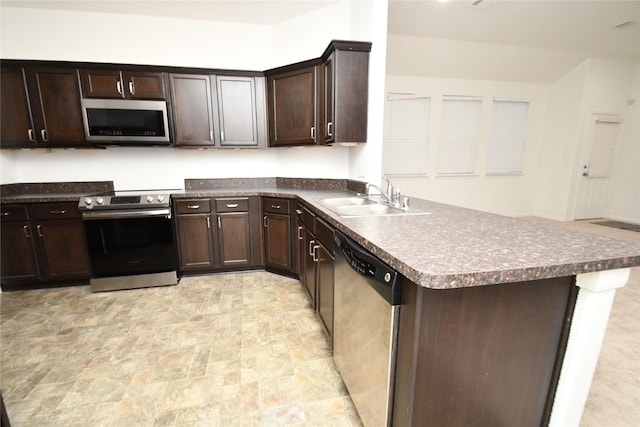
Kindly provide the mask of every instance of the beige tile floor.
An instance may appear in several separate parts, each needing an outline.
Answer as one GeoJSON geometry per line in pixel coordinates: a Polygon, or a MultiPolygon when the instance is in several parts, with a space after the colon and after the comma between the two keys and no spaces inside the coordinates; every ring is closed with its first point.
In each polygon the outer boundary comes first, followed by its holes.
{"type": "MultiPolygon", "coordinates": [[[[332,362],[328,343],[298,281],[262,272],[184,278],[178,286],[92,294],[86,286],[0,294],[0,386],[14,427],[29,426],[356,426],[362,425],[332,362]]],[[[633,268],[629,284],[617,293],[602,352],[582,421],[582,427],[623,427],[640,425],[640,268],[633,268]]],[[[640,234],[581,222],[560,224],[573,229],[640,241],[640,234]]]]}
{"type": "Polygon", "coordinates": [[[360,420],[332,361],[329,345],[298,281],[263,272],[184,278],[178,286],[91,294],[88,286],[4,293],[1,297],[1,387],[12,424],[16,426],[330,426],[360,426],[360,420]]]}

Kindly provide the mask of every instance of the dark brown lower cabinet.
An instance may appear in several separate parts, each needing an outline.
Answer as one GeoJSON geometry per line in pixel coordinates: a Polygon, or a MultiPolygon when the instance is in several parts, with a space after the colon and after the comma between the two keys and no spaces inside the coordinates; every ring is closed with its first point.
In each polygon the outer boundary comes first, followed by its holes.
{"type": "Polygon", "coordinates": [[[547,425],[567,338],[567,333],[577,293],[573,276],[543,280],[457,289],[428,289],[406,281],[403,285],[400,317],[393,417],[393,426],[536,426],[547,425]]]}
{"type": "Polygon", "coordinates": [[[259,216],[259,203],[256,197],[236,198],[196,199],[177,200],[173,203],[176,214],[176,230],[181,270],[187,272],[203,272],[230,269],[258,267],[261,263],[259,216]]]}
{"type": "Polygon", "coordinates": [[[211,213],[205,213],[203,214],[188,214],[176,216],[177,236],[177,240],[179,251],[180,266],[183,271],[208,269],[214,266],[213,236],[211,230],[211,225],[212,217],[211,213]]]}
{"type": "Polygon", "coordinates": [[[90,276],[90,265],[83,222],[75,203],[39,203],[27,205],[2,205],[1,256],[1,278],[3,287],[12,288],[18,286],[38,286],[58,283],[62,284],[86,281],[90,276]]]}
{"type": "Polygon", "coordinates": [[[290,212],[291,205],[290,200],[286,199],[267,197],[262,198],[263,210],[263,225],[265,266],[269,269],[289,274],[293,274],[294,270],[292,243],[293,239],[290,212]]]}
{"type": "Polygon", "coordinates": [[[334,298],[334,266],[335,260],[332,246],[328,248],[321,242],[317,245],[316,254],[317,263],[316,268],[316,285],[317,289],[316,298],[316,307],[319,318],[328,336],[331,343],[333,339],[334,298]]]}

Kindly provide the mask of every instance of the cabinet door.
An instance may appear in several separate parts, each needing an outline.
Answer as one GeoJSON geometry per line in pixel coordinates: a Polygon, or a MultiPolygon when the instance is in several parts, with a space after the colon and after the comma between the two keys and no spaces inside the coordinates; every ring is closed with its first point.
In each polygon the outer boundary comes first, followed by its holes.
{"type": "Polygon", "coordinates": [[[165,81],[165,75],[162,73],[156,72],[124,71],[123,76],[124,89],[128,98],[135,99],[162,100],[166,100],[165,81]]]}
{"type": "Polygon", "coordinates": [[[333,78],[334,74],[334,63],[335,51],[327,59],[324,63],[324,110],[323,115],[324,137],[325,143],[331,143],[335,142],[334,133],[334,82],[333,78]]]}
{"type": "Polygon", "coordinates": [[[63,69],[41,69],[29,71],[28,83],[32,106],[39,106],[39,111],[34,110],[34,117],[37,130],[36,134],[43,147],[51,146],[86,145],[80,101],[79,79],[77,70],[63,69]]]}
{"type": "Polygon", "coordinates": [[[205,214],[181,215],[176,216],[177,226],[177,236],[181,270],[194,270],[210,268],[214,266],[213,247],[213,239],[211,229],[211,214],[205,214]]]}
{"type": "Polygon", "coordinates": [[[174,121],[174,142],[176,146],[213,146],[214,142],[213,135],[214,130],[210,79],[208,75],[193,75],[171,74],[170,79],[174,121]]]}
{"type": "Polygon", "coordinates": [[[1,223],[0,244],[1,273],[0,273],[2,284],[12,284],[26,282],[37,282],[40,278],[40,272],[36,256],[33,231],[28,221],[22,222],[5,222],[1,223]]]}
{"type": "Polygon", "coordinates": [[[328,335],[331,343],[333,338],[333,323],[334,301],[334,258],[331,252],[322,245],[318,245],[316,252],[317,265],[316,266],[316,275],[317,297],[316,306],[319,317],[328,335]]]}
{"type": "Polygon", "coordinates": [[[303,239],[305,251],[302,261],[302,281],[309,295],[312,308],[316,309],[316,266],[315,255],[318,246],[316,242],[314,234],[308,229],[305,226],[303,230],[304,239],[303,239]]]}
{"type": "Polygon", "coordinates": [[[39,242],[41,256],[41,264],[47,271],[48,279],[52,280],[90,278],[90,264],[86,240],[82,221],[72,220],[59,220],[57,221],[44,221],[35,223],[36,231],[39,242]]]}
{"type": "Polygon", "coordinates": [[[1,67],[0,96],[0,142],[3,147],[25,147],[34,146],[36,142],[30,105],[28,97],[25,77],[23,68],[7,67],[1,67]]]}
{"type": "Polygon", "coordinates": [[[164,77],[163,73],[154,72],[130,71],[91,69],[93,70],[82,70],[81,73],[83,93],[86,98],[116,98],[139,99],[162,100],[166,99],[164,77]]]}
{"type": "Polygon", "coordinates": [[[251,265],[250,238],[250,233],[249,212],[235,212],[233,213],[220,213],[217,215],[218,231],[218,237],[220,261],[220,266],[232,266],[251,265]]]}
{"type": "Polygon", "coordinates": [[[316,94],[317,88],[317,71],[316,66],[267,77],[267,81],[269,128],[269,146],[275,146],[300,145],[317,143],[317,98],[316,94]]]}
{"type": "Polygon", "coordinates": [[[227,76],[216,76],[216,94],[217,102],[214,106],[217,110],[216,117],[218,122],[216,128],[220,131],[215,134],[216,144],[223,147],[257,147],[259,143],[257,107],[255,78],[251,77],[227,76]]]}
{"type": "Polygon", "coordinates": [[[121,72],[118,70],[82,70],[81,72],[83,95],[87,98],[125,98],[121,72]]]}
{"type": "Polygon", "coordinates": [[[265,246],[265,262],[267,266],[282,270],[291,271],[292,267],[291,243],[291,233],[290,216],[268,212],[266,212],[263,217],[265,230],[264,232],[265,246]]]}

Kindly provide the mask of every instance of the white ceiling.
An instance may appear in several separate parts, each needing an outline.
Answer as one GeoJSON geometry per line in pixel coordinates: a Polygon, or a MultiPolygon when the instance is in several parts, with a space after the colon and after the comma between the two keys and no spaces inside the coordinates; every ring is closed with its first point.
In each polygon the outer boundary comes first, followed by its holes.
{"type": "Polygon", "coordinates": [[[235,22],[262,25],[273,25],[305,13],[340,2],[340,0],[130,0],[126,1],[120,0],[0,0],[0,4],[5,6],[47,9],[72,10],[90,12],[128,14],[203,20],[235,22]]]}
{"type": "MultiPolygon", "coordinates": [[[[434,38],[481,42],[578,52],[589,55],[622,57],[640,59],[640,0],[481,0],[477,6],[471,4],[479,0],[389,0],[389,33],[434,38]],[[628,21],[632,23],[617,29],[613,26],[628,21]]],[[[0,0],[0,4],[8,6],[146,15],[217,21],[227,21],[265,25],[273,25],[300,15],[337,3],[341,0],[166,0],[0,0]]]]}
{"type": "Polygon", "coordinates": [[[640,59],[640,0],[510,0],[485,0],[473,7],[474,0],[453,0],[445,2],[433,0],[422,1],[390,0],[388,32],[392,34],[501,44],[506,45],[577,52],[590,56],[601,56],[640,59]],[[618,29],[614,26],[628,21],[632,21],[618,29]]]}

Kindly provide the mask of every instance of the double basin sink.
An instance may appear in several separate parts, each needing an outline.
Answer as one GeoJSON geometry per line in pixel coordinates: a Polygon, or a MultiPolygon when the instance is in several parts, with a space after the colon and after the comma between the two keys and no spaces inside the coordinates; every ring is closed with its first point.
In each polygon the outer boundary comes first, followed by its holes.
{"type": "Polygon", "coordinates": [[[338,197],[318,199],[318,203],[337,214],[343,217],[360,217],[377,216],[400,215],[408,215],[429,214],[429,212],[411,208],[405,209],[397,208],[386,203],[378,201],[366,196],[352,196],[348,197],[338,197]]]}

